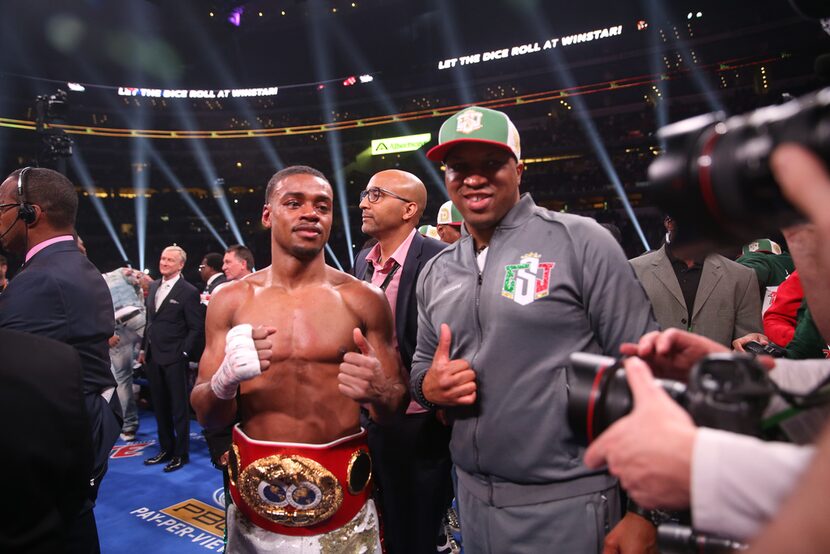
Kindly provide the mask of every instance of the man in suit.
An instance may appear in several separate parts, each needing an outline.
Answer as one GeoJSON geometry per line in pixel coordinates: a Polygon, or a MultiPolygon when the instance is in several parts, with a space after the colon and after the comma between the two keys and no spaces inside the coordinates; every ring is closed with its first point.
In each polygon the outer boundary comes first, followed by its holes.
{"type": "Polygon", "coordinates": [[[158,428],[160,450],[157,455],[145,460],[145,465],[154,465],[167,461],[164,472],[179,470],[188,461],[189,449],[189,410],[187,384],[188,361],[202,340],[204,332],[204,309],[200,307],[198,290],[180,276],[186,260],[186,252],[178,246],[169,246],[162,251],[159,267],[162,278],[152,283],[146,300],[147,324],[139,362],[145,362],[158,428]]]}
{"type": "Polygon", "coordinates": [[[673,219],[668,215],[664,222],[667,231],[666,244],[660,249],[630,260],[632,267],[650,299],[655,317],[663,329],[674,327],[697,333],[729,347],[733,340],[748,334],[761,332],[762,326],[759,288],[755,273],[750,269],[717,254],[698,256],[687,248],[685,252],[678,253],[675,247],[677,227],[673,219]]]}
{"type": "MultiPolygon", "coordinates": [[[[452,499],[451,466],[448,446],[450,429],[437,420],[434,412],[427,411],[412,403],[403,419],[391,425],[379,426],[370,421],[368,425],[370,450],[375,461],[374,468],[387,549],[390,554],[435,552],[441,521],[452,499]]],[[[383,289],[392,309],[397,344],[404,367],[408,373],[416,345],[418,313],[415,283],[423,265],[446,246],[439,241],[424,237],[417,232],[416,227],[425,208],[427,196],[425,186],[415,175],[397,170],[385,170],[372,177],[361,195],[362,231],[378,241],[373,247],[362,250],[355,260],[354,275],[383,289]]]]}
{"type": "Polygon", "coordinates": [[[4,466],[11,477],[4,485],[6,497],[13,499],[14,509],[8,509],[0,520],[0,551],[5,553],[50,554],[64,550],[69,530],[87,499],[93,459],[88,417],[85,408],[82,380],[82,366],[78,353],[71,346],[47,338],[8,329],[0,329],[0,351],[4,360],[0,365],[0,418],[5,422],[0,433],[0,440],[5,445],[4,466]]]}
{"type": "Polygon", "coordinates": [[[223,258],[220,253],[212,252],[205,255],[199,266],[199,273],[201,278],[205,283],[205,287],[202,294],[202,303],[206,305],[209,301],[210,296],[216,289],[220,285],[228,281],[222,269],[223,263],[223,258]]]}
{"type": "Polygon", "coordinates": [[[106,471],[109,452],[121,430],[120,409],[111,368],[107,340],[114,334],[114,311],[108,288],[100,272],[78,249],[72,234],[79,202],[74,186],[64,175],[45,168],[26,168],[13,172],[0,186],[0,243],[5,250],[25,258],[25,263],[0,297],[0,328],[13,329],[51,338],[74,346],[82,359],[84,400],[90,421],[94,467],[88,481],[87,499],[71,529],[67,550],[74,552],[98,552],[99,546],[93,508],[100,482],[106,471]]]}
{"type": "Polygon", "coordinates": [[[228,281],[238,280],[250,274],[254,271],[254,259],[253,254],[250,249],[242,245],[237,244],[229,246],[224,255],[222,268],[228,281]]]}

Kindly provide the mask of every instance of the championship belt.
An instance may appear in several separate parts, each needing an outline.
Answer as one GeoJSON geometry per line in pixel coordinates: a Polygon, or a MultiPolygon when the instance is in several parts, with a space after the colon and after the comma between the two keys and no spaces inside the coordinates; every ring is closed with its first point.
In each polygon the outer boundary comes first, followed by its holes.
{"type": "Polygon", "coordinates": [[[365,431],[322,445],[282,443],[251,439],[236,425],[233,429],[233,443],[230,451],[228,469],[231,495],[236,506],[251,522],[266,530],[285,535],[302,536],[318,535],[338,529],[353,519],[370,498],[371,461],[365,431]]]}

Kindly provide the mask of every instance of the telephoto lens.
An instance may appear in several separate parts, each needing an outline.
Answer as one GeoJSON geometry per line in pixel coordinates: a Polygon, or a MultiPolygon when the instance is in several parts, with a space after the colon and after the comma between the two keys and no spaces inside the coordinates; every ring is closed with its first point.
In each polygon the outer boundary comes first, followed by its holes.
{"type": "MultiPolygon", "coordinates": [[[[777,390],[768,377],[764,368],[752,356],[732,353],[728,354],[712,354],[701,359],[689,372],[688,385],[672,380],[654,379],[668,395],[688,412],[697,425],[755,436],[762,435],[762,418],[771,398],[777,390]]],[[[589,444],[616,421],[629,413],[633,407],[633,399],[621,360],[589,353],[575,353],[570,356],[568,419],[576,441],[584,445],[589,444]]]]}
{"type": "MultiPolygon", "coordinates": [[[[568,416],[570,425],[576,441],[584,445],[588,445],[615,421],[629,413],[633,406],[633,399],[621,361],[610,357],[580,352],[571,354],[570,358],[572,377],[569,387],[568,416]]],[[[682,383],[657,379],[662,387],[677,401],[683,405],[686,388],[682,383]]]]}
{"type": "Polygon", "coordinates": [[[683,243],[699,241],[721,245],[738,245],[801,221],[801,217],[783,196],[770,168],[770,155],[777,146],[784,143],[797,143],[813,151],[826,163],[830,162],[830,87],[778,105],[761,108],[741,116],[727,117],[721,112],[706,114],[667,125],[658,131],[658,136],[666,142],[665,151],[648,168],[648,184],[642,192],[676,220],[682,233],[677,239],[683,243]]]}

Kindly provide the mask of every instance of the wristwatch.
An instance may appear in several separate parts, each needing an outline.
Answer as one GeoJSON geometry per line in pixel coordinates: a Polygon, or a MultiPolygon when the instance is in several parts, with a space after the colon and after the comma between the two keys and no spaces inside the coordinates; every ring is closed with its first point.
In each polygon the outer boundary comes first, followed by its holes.
{"type": "Polygon", "coordinates": [[[634,513],[646,519],[656,527],[664,523],[677,520],[670,512],[658,509],[648,510],[641,507],[629,497],[628,499],[626,511],[634,513]]]}

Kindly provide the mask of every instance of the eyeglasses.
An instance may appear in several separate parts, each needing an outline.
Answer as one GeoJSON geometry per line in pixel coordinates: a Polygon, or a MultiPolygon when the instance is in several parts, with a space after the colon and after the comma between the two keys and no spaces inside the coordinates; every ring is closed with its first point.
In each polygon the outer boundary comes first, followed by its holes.
{"type": "Polygon", "coordinates": [[[13,207],[20,206],[20,204],[18,203],[7,203],[5,204],[0,204],[0,214],[4,213],[9,209],[13,207]]]}
{"type": "Polygon", "coordinates": [[[383,195],[387,195],[396,198],[405,202],[414,202],[388,190],[378,187],[372,187],[360,192],[360,201],[362,202],[367,196],[370,203],[377,203],[381,199],[383,195]]]}

